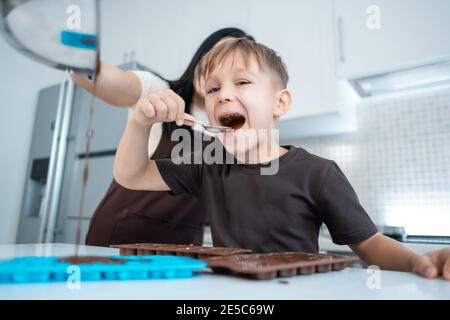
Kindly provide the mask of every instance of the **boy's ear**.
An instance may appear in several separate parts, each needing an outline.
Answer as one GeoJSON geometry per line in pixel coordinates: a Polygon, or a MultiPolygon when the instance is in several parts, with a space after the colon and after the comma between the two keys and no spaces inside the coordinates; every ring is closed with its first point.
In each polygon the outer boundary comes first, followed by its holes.
{"type": "Polygon", "coordinates": [[[292,100],[292,96],[291,92],[287,89],[282,89],[277,95],[277,102],[276,107],[274,111],[274,116],[276,117],[280,117],[286,113],[290,108],[292,100]]]}

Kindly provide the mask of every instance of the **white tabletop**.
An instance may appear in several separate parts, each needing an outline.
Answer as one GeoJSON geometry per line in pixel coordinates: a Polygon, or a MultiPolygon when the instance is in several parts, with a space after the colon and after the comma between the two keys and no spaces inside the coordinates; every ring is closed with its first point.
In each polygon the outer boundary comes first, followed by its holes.
{"type": "MultiPolygon", "coordinates": [[[[221,299],[227,300],[254,299],[375,299],[450,299],[450,283],[441,279],[428,280],[410,273],[387,271],[381,271],[379,275],[379,289],[376,288],[376,276],[368,273],[366,269],[349,268],[339,271],[263,281],[251,280],[212,274],[207,271],[192,278],[184,279],[132,281],[114,281],[82,282],[79,290],[69,289],[65,283],[21,284],[14,285],[8,284],[0,284],[0,299],[147,299],[198,300],[221,299]]],[[[0,245],[0,258],[9,258],[21,256],[65,256],[74,254],[74,245],[68,244],[31,244],[29,245],[0,245]]],[[[119,253],[117,249],[81,246],[79,251],[79,255],[115,255],[119,253]]]]}

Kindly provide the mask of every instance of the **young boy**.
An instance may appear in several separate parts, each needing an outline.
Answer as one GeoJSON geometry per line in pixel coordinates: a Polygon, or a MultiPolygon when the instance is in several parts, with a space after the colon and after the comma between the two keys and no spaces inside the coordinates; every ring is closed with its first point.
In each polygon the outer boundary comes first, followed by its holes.
{"type": "Polygon", "coordinates": [[[194,194],[200,199],[209,215],[214,245],[248,248],[258,252],[293,251],[318,252],[319,229],[322,223],[326,224],[335,243],[348,245],[365,263],[385,269],[415,272],[430,279],[442,273],[445,279],[450,280],[450,248],[421,255],[414,252],[397,242],[379,233],[360,203],[351,185],[335,162],[310,154],[306,150],[292,146],[280,146],[273,135],[254,135],[255,130],[263,129],[269,132],[276,127],[277,119],[287,112],[291,104],[291,93],[287,88],[288,74],[280,57],[272,50],[258,43],[242,39],[234,39],[226,42],[211,51],[204,59],[201,70],[204,77],[207,95],[205,99],[206,109],[211,124],[229,126],[235,130],[217,135],[228,155],[232,155],[238,163],[180,164],[174,159],[148,160],[146,148],[149,131],[153,123],[176,121],[179,126],[185,121],[183,101],[170,90],[158,92],[140,100],[130,118],[117,152],[114,168],[114,176],[117,182],[130,189],[163,191],[194,194]],[[278,162],[278,169],[275,174],[261,174],[262,169],[274,162],[278,162]]]}

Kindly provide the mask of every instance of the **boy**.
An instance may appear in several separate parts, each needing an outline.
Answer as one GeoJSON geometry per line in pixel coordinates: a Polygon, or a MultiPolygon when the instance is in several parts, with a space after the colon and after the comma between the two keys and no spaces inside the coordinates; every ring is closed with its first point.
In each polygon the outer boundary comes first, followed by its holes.
{"type": "Polygon", "coordinates": [[[226,155],[232,155],[238,163],[190,164],[175,164],[175,159],[148,160],[146,152],[147,138],[151,125],[155,123],[176,121],[179,126],[185,122],[184,102],[171,91],[161,91],[140,100],[131,116],[117,152],[114,168],[114,176],[117,182],[130,189],[168,191],[175,193],[191,193],[199,198],[209,215],[214,245],[248,248],[258,252],[292,251],[317,252],[319,229],[322,223],[326,224],[335,243],[349,245],[358,256],[369,265],[377,265],[383,269],[411,271],[430,278],[441,274],[450,281],[450,248],[422,255],[417,254],[393,240],[379,233],[361,205],[352,187],[335,162],[315,156],[300,148],[279,145],[273,135],[258,135],[253,132],[262,129],[270,132],[276,128],[277,119],[287,112],[291,104],[291,93],[287,88],[288,74],[280,57],[272,50],[260,44],[243,39],[234,39],[226,42],[209,52],[204,58],[201,70],[205,80],[206,91],[205,104],[210,123],[232,127],[235,131],[218,134],[217,139],[224,146],[226,155]],[[261,170],[276,161],[279,167],[275,174],[263,175],[261,170]]]}

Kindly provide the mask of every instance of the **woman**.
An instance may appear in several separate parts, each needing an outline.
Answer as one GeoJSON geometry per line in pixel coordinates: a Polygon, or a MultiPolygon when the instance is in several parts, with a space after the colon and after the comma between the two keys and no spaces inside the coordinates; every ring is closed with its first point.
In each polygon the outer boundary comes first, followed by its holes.
{"type": "MultiPolygon", "coordinates": [[[[205,222],[206,216],[195,197],[188,195],[172,195],[166,192],[160,192],[138,191],[125,189],[113,180],[103,199],[100,203],[93,215],[86,238],[86,245],[105,246],[117,244],[154,242],[153,243],[201,244],[203,237],[203,226],[205,222]]],[[[204,107],[204,85],[202,79],[196,76],[197,66],[202,57],[211,49],[218,44],[230,38],[244,37],[255,40],[242,30],[235,28],[227,28],[216,31],[212,34],[201,44],[184,73],[178,80],[170,81],[164,79],[158,75],[139,71],[125,72],[111,65],[102,62],[94,93],[92,83],[82,75],[72,75],[74,82],[108,103],[117,106],[127,106],[134,105],[140,98],[149,94],[154,90],[158,90],[170,88],[186,102],[185,111],[201,122],[208,123],[204,107]]],[[[177,126],[172,123],[166,123],[162,125],[152,127],[149,138],[149,158],[168,158],[174,145],[179,142],[170,140],[171,133],[177,126]]],[[[200,126],[189,127],[185,126],[188,130],[203,130],[200,126]]]]}

